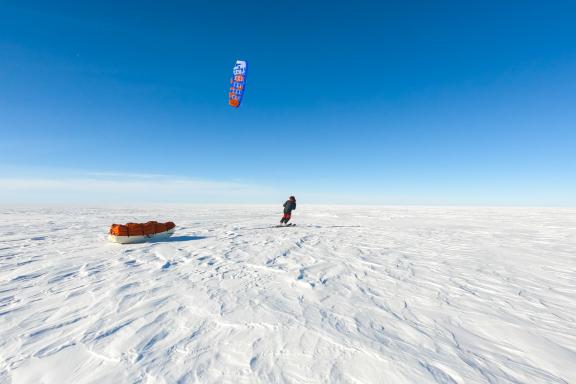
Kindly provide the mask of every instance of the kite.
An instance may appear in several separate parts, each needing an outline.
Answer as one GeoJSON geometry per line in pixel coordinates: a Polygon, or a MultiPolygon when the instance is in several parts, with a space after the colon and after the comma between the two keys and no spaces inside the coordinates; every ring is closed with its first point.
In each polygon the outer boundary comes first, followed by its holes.
{"type": "Polygon", "coordinates": [[[247,68],[247,61],[237,60],[235,65],[233,69],[233,75],[231,80],[231,84],[229,94],[229,105],[235,108],[239,107],[242,100],[245,88],[247,68]]]}

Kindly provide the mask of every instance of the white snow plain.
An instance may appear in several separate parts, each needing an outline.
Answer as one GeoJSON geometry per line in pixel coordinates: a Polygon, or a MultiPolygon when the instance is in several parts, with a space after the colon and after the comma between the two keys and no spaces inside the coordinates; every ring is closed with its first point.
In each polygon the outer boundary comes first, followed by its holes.
{"type": "Polygon", "coordinates": [[[281,208],[266,206],[191,206],[144,208],[0,208],[0,383],[498,383],[576,383],[576,210],[523,208],[319,207],[300,206],[293,216],[297,227],[274,228],[281,215],[281,208]],[[178,231],[167,241],[130,245],[110,244],[106,238],[110,223],[174,220],[178,231]]]}

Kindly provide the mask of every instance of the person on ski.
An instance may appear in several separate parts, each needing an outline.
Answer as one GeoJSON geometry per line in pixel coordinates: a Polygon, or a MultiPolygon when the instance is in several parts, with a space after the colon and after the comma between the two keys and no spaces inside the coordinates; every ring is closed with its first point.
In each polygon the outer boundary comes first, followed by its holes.
{"type": "Polygon", "coordinates": [[[288,222],[291,218],[291,212],[296,209],[296,200],[294,196],[290,196],[288,200],[284,203],[284,207],[283,216],[280,222],[281,225],[284,225],[288,223],[288,222]]]}

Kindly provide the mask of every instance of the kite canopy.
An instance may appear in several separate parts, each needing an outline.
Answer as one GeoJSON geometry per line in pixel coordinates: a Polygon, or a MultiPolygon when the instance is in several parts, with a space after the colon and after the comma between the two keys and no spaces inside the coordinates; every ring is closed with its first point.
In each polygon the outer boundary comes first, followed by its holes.
{"type": "Polygon", "coordinates": [[[244,93],[245,87],[247,68],[247,61],[237,60],[235,65],[233,69],[233,74],[231,79],[231,83],[229,95],[229,103],[232,107],[239,108],[244,93]]]}

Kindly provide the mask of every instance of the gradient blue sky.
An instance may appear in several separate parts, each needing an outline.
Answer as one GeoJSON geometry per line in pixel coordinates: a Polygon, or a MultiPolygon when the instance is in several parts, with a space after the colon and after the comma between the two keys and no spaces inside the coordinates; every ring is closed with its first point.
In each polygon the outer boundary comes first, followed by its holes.
{"type": "Polygon", "coordinates": [[[107,187],[120,190],[118,200],[128,199],[139,189],[163,185],[162,194],[142,194],[141,199],[157,202],[277,202],[289,194],[317,203],[538,205],[576,205],[576,1],[355,1],[351,2],[265,1],[141,1],[29,2],[0,1],[0,202],[103,201],[107,187]],[[226,105],[229,78],[236,58],[249,61],[246,97],[238,111],[226,105]]]}

